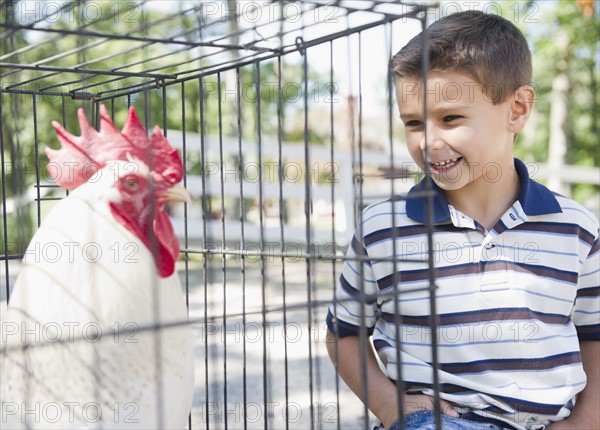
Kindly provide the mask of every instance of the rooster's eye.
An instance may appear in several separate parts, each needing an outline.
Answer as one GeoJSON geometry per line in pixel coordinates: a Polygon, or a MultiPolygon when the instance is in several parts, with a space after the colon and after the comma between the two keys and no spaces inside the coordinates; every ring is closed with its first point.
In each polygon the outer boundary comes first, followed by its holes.
{"type": "Polygon", "coordinates": [[[129,177],[124,179],[123,184],[126,190],[130,191],[134,191],[138,190],[140,186],[139,182],[137,178],[129,177]]]}

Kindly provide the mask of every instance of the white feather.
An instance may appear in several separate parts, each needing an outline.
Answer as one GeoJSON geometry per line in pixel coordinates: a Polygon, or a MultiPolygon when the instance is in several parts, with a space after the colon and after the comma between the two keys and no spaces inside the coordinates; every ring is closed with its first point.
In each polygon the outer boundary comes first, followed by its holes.
{"type": "Polygon", "coordinates": [[[165,279],[158,276],[152,255],[142,242],[112,217],[106,201],[115,197],[111,187],[117,177],[109,166],[97,173],[100,177],[79,187],[49,213],[28,247],[21,272],[13,290],[2,324],[2,347],[7,349],[0,357],[2,417],[0,427],[58,428],[185,428],[192,403],[193,385],[192,336],[177,274],[165,279]],[[172,324],[171,328],[151,329],[166,324],[172,324]]]}

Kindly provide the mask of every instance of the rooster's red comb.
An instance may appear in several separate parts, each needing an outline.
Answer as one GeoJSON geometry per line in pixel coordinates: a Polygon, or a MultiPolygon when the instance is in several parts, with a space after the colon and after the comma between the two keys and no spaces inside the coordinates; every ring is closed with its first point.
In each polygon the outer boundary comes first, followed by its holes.
{"type": "Polygon", "coordinates": [[[59,186],[68,189],[74,189],[88,180],[98,171],[114,160],[130,161],[133,157],[147,164],[156,180],[168,182],[174,184],[182,180],[183,166],[177,149],[172,148],[161,132],[159,127],[155,126],[153,134],[149,138],[146,130],[140,121],[136,113],[135,108],[131,107],[127,118],[121,133],[114,125],[104,105],[100,105],[100,131],[96,131],[89,123],[82,108],[78,109],[81,136],[74,136],[66,130],[56,121],[52,122],[62,147],[58,151],[47,147],[45,151],[49,159],[48,171],[59,186]]]}

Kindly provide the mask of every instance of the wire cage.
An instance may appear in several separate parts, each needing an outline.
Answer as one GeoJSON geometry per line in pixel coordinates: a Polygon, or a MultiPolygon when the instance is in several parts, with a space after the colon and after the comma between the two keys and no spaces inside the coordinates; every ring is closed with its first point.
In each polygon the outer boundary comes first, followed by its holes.
{"type": "MultiPolygon", "coordinates": [[[[2,216],[0,263],[3,307],[11,295],[29,239],[55,204],[67,195],[45,173],[48,162],[41,148],[58,144],[49,122],[56,120],[75,133],[76,108],[83,107],[92,125],[99,126],[100,105],[105,105],[117,128],[122,126],[128,106],[135,106],[147,130],[156,124],[184,159],[184,184],[194,198],[191,203],[169,206],[169,215],[182,248],[177,267],[193,330],[195,379],[189,428],[271,428],[324,429],[373,428],[374,422],[366,407],[341,382],[327,356],[325,341],[327,309],[333,300],[347,246],[367,204],[403,195],[415,182],[416,169],[398,138],[391,78],[386,68],[400,36],[420,31],[426,24],[429,5],[385,0],[345,1],[204,1],[158,2],[84,1],[3,2],[0,29],[2,216]],[[376,104],[382,110],[376,118],[367,111],[376,104]],[[371,73],[380,77],[375,87],[371,73]]],[[[433,293],[434,277],[432,251],[424,248],[420,265],[430,273],[426,289],[433,293]]],[[[436,330],[432,330],[432,365],[436,368],[436,330]]],[[[435,315],[435,299],[431,293],[431,315],[435,315]]],[[[396,254],[393,265],[404,261],[396,254]]]]}

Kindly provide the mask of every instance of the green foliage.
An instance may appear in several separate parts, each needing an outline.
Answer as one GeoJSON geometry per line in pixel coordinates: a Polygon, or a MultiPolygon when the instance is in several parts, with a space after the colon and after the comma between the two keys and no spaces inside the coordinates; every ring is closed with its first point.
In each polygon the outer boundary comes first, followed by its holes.
{"type": "Polygon", "coordinates": [[[576,2],[563,0],[552,10],[540,15],[542,26],[536,26],[534,30],[524,28],[533,44],[534,68],[534,80],[538,101],[535,108],[541,119],[536,130],[536,142],[526,145],[527,152],[533,150],[536,159],[544,161],[547,157],[547,149],[550,108],[550,95],[553,80],[565,60],[568,62],[568,73],[571,83],[569,95],[569,128],[570,163],[578,165],[596,166],[600,164],[597,135],[598,129],[597,119],[600,96],[598,89],[600,78],[596,61],[599,38],[597,29],[600,23],[598,17],[585,17],[576,2]],[[568,53],[560,49],[555,38],[559,31],[565,31],[570,40],[568,53]]]}
{"type": "MultiPolygon", "coordinates": [[[[535,108],[540,119],[537,125],[534,142],[525,146],[525,151],[533,151],[535,158],[544,161],[547,157],[550,122],[550,96],[554,77],[563,69],[569,77],[570,85],[568,96],[568,125],[566,130],[568,141],[567,163],[585,166],[600,166],[600,151],[598,143],[598,125],[600,98],[598,90],[600,83],[598,56],[598,46],[600,39],[598,30],[600,23],[598,16],[585,16],[577,2],[562,0],[557,3],[555,8],[541,16],[541,21],[544,25],[529,31],[529,37],[533,42],[534,66],[534,80],[537,92],[537,103],[535,108]],[[568,37],[568,50],[561,49],[556,39],[560,35],[568,37]]],[[[587,185],[575,185],[573,189],[573,197],[580,201],[584,201],[600,191],[598,187],[587,185]]]]}

